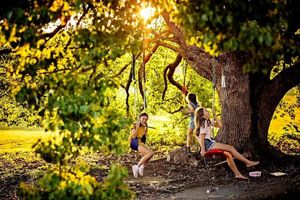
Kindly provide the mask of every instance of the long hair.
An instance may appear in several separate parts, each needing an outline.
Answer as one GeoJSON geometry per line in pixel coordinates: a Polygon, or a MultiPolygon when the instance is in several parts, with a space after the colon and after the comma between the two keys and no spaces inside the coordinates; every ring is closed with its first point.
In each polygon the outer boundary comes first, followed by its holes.
{"type": "Polygon", "coordinates": [[[147,116],[145,117],[149,118],[148,114],[145,112],[144,112],[139,115],[139,119],[144,116],[147,116]]]}
{"type": "Polygon", "coordinates": [[[197,98],[196,94],[192,93],[189,93],[187,96],[187,100],[188,102],[192,102],[193,104],[197,104],[197,98]]]}
{"type": "MultiPolygon", "coordinates": [[[[140,120],[142,116],[143,118],[144,116],[147,117],[148,120],[149,116],[146,112],[143,112],[139,114],[138,120],[140,120]]],[[[137,124],[137,122],[135,122],[134,125],[135,127],[137,124]]],[[[147,128],[147,125],[146,126],[147,128]]]]}
{"type": "Polygon", "coordinates": [[[195,111],[194,115],[195,115],[194,121],[195,125],[195,130],[199,130],[201,126],[202,127],[204,128],[205,127],[205,123],[207,120],[208,126],[212,123],[211,122],[209,119],[206,119],[202,116],[204,116],[204,109],[206,109],[202,107],[198,107],[195,111]]]}

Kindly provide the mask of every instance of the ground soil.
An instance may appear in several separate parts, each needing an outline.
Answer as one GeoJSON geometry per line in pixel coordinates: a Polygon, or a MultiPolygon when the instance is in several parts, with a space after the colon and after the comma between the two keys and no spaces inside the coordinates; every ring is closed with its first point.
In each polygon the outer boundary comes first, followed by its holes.
{"type": "MultiPolygon", "coordinates": [[[[236,161],[237,166],[243,174],[249,178],[247,181],[236,180],[232,172],[224,161],[224,157],[206,158],[207,168],[202,157],[197,155],[186,157],[181,149],[173,155],[179,155],[179,161],[175,159],[170,159],[164,158],[155,160],[149,163],[145,169],[145,173],[144,177],[134,178],[132,172],[126,181],[137,193],[137,199],[228,199],[299,199],[300,191],[300,167],[292,164],[268,161],[262,162],[257,166],[253,168],[247,168],[243,163],[236,161]],[[252,177],[248,174],[254,171],[261,171],[261,177],[252,177]],[[286,174],[280,176],[275,176],[270,173],[274,172],[282,172],[286,174]]],[[[127,163],[129,172],[131,172],[130,164],[127,163]]],[[[139,161],[137,156],[136,161],[139,161]]]]}
{"type": "MultiPolygon", "coordinates": [[[[138,154],[133,153],[121,157],[123,158],[112,157],[104,159],[102,158],[95,161],[98,164],[104,165],[109,165],[111,160],[117,160],[129,169],[129,177],[124,181],[137,193],[137,199],[227,199],[299,199],[300,189],[300,167],[292,164],[287,164],[281,165],[268,161],[262,162],[259,166],[250,169],[245,167],[242,163],[236,162],[241,172],[250,179],[246,181],[236,180],[233,174],[225,163],[215,166],[223,158],[215,159],[211,158],[207,159],[208,165],[208,169],[206,169],[203,158],[196,156],[190,156],[189,159],[179,162],[173,159],[168,160],[163,154],[152,161],[146,166],[144,176],[137,178],[132,177],[131,166],[141,158],[138,154]],[[248,175],[252,171],[261,171],[261,176],[253,178],[248,175]],[[269,173],[273,172],[283,172],[287,174],[281,176],[274,176],[269,173]]],[[[42,166],[40,162],[28,163],[24,160],[16,160],[20,166],[23,166],[21,171],[15,170],[13,176],[1,177],[6,173],[5,168],[14,167],[5,164],[5,160],[0,154],[0,162],[3,162],[0,172],[0,199],[6,200],[19,199],[16,195],[16,190],[20,181],[29,182],[34,182],[31,176],[26,175],[22,172],[42,166]]],[[[99,169],[91,170],[91,174],[101,181],[108,171],[99,171],[99,169]]]]}

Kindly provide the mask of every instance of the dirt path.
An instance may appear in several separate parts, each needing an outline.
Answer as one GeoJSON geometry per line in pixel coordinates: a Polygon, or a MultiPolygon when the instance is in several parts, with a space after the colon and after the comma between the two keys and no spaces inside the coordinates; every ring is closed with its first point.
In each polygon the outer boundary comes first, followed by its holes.
{"type": "Polygon", "coordinates": [[[210,181],[204,166],[200,162],[198,166],[180,165],[163,161],[155,163],[150,163],[145,172],[145,177],[134,178],[131,173],[131,169],[129,167],[129,175],[130,175],[126,181],[137,194],[137,199],[197,199],[201,200],[208,199],[278,199],[299,199],[300,191],[300,171],[299,167],[292,166],[285,166],[285,169],[274,166],[264,162],[258,169],[249,169],[239,166],[243,174],[248,175],[249,179],[246,181],[240,181],[235,179],[226,164],[210,169],[211,180],[214,187],[210,187],[210,181]],[[260,170],[262,173],[261,177],[251,178],[248,174],[252,170],[260,170]],[[269,171],[282,171],[289,172],[283,176],[277,177],[270,175],[269,171]],[[218,189],[207,194],[207,190],[214,189],[218,189]]]}
{"type": "Polygon", "coordinates": [[[184,191],[171,195],[171,199],[197,199],[201,200],[210,199],[243,199],[299,199],[300,185],[290,185],[290,177],[283,178],[276,180],[264,180],[256,181],[250,180],[244,183],[242,182],[238,183],[234,183],[227,185],[220,185],[217,187],[196,187],[184,190],[184,191]],[[207,193],[207,191],[211,191],[211,189],[216,190],[211,192],[207,193]]]}

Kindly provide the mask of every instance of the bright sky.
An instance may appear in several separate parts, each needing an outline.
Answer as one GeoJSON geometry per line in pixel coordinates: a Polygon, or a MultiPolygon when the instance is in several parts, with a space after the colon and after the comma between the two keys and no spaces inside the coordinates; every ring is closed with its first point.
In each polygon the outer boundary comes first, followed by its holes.
{"type": "MultiPolygon", "coordinates": [[[[61,24],[61,20],[59,19],[57,19],[56,22],[51,23],[46,27],[42,29],[44,31],[42,32],[49,33],[53,32],[54,29],[61,24]]],[[[70,21],[69,19],[67,26],[65,27],[72,27],[76,25],[78,17],[76,20],[76,16],[71,16],[70,21]]]]}
{"type": "Polygon", "coordinates": [[[140,13],[140,14],[145,21],[146,21],[151,17],[153,16],[155,12],[155,8],[153,8],[149,6],[144,8],[143,8],[140,13]]]}

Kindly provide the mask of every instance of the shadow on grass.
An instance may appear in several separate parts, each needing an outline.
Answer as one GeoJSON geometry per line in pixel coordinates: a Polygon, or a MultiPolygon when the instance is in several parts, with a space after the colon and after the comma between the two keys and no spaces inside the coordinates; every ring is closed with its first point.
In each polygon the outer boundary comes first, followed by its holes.
{"type": "Polygon", "coordinates": [[[0,200],[14,200],[19,199],[16,194],[17,190],[17,189],[19,186],[20,182],[27,182],[32,178],[27,174],[14,174],[13,176],[9,176],[4,178],[0,178],[0,200]]]}

